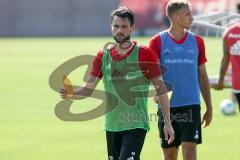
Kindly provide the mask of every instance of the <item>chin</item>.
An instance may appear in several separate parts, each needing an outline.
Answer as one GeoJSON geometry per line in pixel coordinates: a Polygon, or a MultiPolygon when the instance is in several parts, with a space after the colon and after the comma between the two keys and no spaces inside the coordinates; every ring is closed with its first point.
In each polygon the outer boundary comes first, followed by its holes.
{"type": "Polygon", "coordinates": [[[184,29],[189,30],[191,28],[191,24],[190,26],[188,26],[184,29]]]}

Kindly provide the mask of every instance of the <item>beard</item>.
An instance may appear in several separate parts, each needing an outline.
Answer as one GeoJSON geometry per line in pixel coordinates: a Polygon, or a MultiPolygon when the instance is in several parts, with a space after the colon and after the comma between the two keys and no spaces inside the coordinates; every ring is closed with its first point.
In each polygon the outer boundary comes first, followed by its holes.
{"type": "MultiPolygon", "coordinates": [[[[117,43],[122,44],[126,42],[127,41],[129,41],[131,36],[130,35],[126,36],[121,40],[118,40],[117,36],[119,35],[115,36],[113,36],[114,39],[117,43]]],[[[122,36],[122,35],[121,34],[121,36],[122,36]]]]}

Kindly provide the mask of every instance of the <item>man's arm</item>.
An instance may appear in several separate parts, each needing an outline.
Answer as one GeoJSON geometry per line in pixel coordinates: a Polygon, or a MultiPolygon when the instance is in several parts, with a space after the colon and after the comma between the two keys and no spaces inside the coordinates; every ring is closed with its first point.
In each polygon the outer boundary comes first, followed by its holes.
{"type": "Polygon", "coordinates": [[[88,97],[92,94],[93,91],[96,87],[99,81],[102,77],[101,66],[102,68],[102,60],[103,52],[101,49],[97,54],[92,63],[92,68],[87,81],[84,85],[83,87],[80,87],[74,90],[72,94],[74,95],[71,95],[67,94],[67,88],[61,88],[60,91],[61,97],[64,99],[82,99],[88,97]]]}
{"type": "Polygon", "coordinates": [[[167,90],[162,80],[160,80],[161,76],[160,66],[158,62],[159,62],[156,56],[152,50],[146,47],[144,47],[142,46],[139,51],[140,52],[142,52],[139,55],[139,59],[140,67],[144,76],[151,81],[155,88],[157,95],[157,102],[161,105],[163,113],[164,121],[164,131],[165,139],[168,140],[169,145],[174,139],[174,131],[173,131],[170,119],[170,113],[169,100],[167,94],[167,90]]]}
{"type": "Polygon", "coordinates": [[[199,83],[202,96],[205,102],[206,107],[206,111],[203,116],[202,123],[205,126],[203,127],[207,127],[211,122],[212,118],[212,106],[210,90],[209,81],[205,66],[205,64],[203,64],[198,67],[199,75],[199,83]]]}
{"type": "Polygon", "coordinates": [[[158,103],[159,103],[162,109],[164,121],[164,129],[165,139],[169,141],[168,142],[169,144],[173,142],[174,138],[174,131],[171,124],[170,115],[170,108],[169,101],[167,93],[167,90],[165,86],[163,81],[160,78],[160,76],[156,76],[158,77],[151,79],[152,83],[153,84],[157,94],[158,99],[158,103]]]}
{"type": "Polygon", "coordinates": [[[224,87],[224,78],[229,64],[230,58],[229,51],[228,53],[227,42],[225,38],[223,41],[223,50],[224,54],[222,58],[220,70],[220,74],[218,82],[216,86],[213,86],[214,89],[218,90],[222,90],[224,87]]]}
{"type": "Polygon", "coordinates": [[[61,97],[64,99],[82,99],[90,96],[95,88],[102,77],[102,73],[101,70],[102,64],[103,50],[100,50],[97,54],[92,63],[92,68],[87,81],[84,85],[83,87],[80,87],[74,90],[72,96],[69,96],[69,94],[67,94],[67,92],[66,88],[61,88],[60,91],[61,97]]]}
{"type": "Polygon", "coordinates": [[[96,87],[99,81],[101,80],[96,77],[92,76],[91,75],[83,87],[80,87],[76,89],[73,91],[73,95],[72,96],[68,96],[67,91],[64,87],[60,89],[60,92],[62,99],[83,99],[90,96],[96,87]]]}

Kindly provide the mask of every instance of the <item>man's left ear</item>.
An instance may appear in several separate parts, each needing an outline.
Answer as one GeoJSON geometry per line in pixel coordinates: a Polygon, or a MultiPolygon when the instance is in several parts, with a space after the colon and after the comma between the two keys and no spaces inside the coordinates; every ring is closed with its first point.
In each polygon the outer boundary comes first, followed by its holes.
{"type": "Polygon", "coordinates": [[[179,20],[179,16],[176,14],[174,14],[173,17],[174,20],[177,21],[179,20]]]}

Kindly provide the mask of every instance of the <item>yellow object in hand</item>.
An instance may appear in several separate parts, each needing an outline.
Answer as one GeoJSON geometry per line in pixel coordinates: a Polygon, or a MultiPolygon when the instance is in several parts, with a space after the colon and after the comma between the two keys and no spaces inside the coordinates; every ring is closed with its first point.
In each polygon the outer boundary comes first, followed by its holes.
{"type": "Polygon", "coordinates": [[[72,84],[70,80],[66,75],[65,77],[64,75],[63,80],[64,87],[66,91],[67,97],[69,97],[73,96],[73,88],[72,84]]]}

